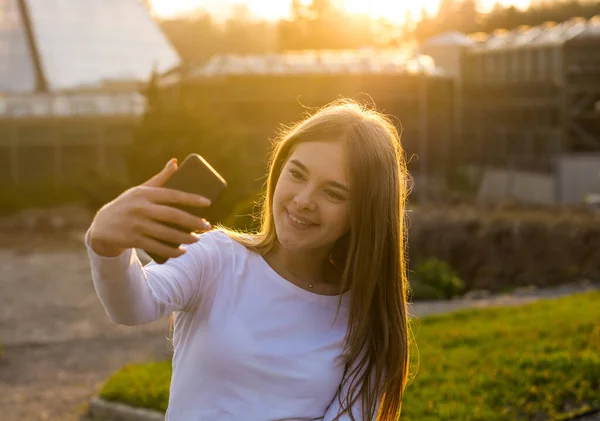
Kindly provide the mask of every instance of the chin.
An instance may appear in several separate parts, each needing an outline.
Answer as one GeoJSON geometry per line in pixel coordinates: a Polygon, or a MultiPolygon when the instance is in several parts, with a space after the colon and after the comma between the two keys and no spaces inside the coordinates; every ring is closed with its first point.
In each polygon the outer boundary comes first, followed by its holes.
{"type": "Polygon", "coordinates": [[[315,239],[314,235],[306,235],[303,233],[292,232],[292,230],[288,227],[286,225],[284,221],[281,220],[276,222],[275,226],[277,238],[282,247],[289,250],[298,249],[311,248],[311,245],[308,243],[313,243],[315,239]]]}
{"type": "Polygon", "coordinates": [[[314,240],[309,238],[301,238],[293,233],[287,231],[285,227],[277,230],[277,237],[279,242],[284,248],[289,249],[297,249],[304,248],[308,246],[307,241],[314,240]]]}

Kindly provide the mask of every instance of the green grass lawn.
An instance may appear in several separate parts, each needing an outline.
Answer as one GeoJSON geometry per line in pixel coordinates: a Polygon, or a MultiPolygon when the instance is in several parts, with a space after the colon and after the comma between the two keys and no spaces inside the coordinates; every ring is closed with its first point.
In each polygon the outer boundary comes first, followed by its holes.
{"type": "MultiPolygon", "coordinates": [[[[408,386],[404,400],[402,421],[473,420],[561,420],[592,407],[600,407],[600,291],[552,300],[543,301],[519,307],[467,310],[445,315],[431,316],[416,320],[413,328],[419,352],[413,354],[419,365],[413,382],[408,386]]],[[[167,407],[171,369],[170,361],[128,366],[113,375],[104,386],[100,394],[101,398],[164,411],[167,407]]]]}

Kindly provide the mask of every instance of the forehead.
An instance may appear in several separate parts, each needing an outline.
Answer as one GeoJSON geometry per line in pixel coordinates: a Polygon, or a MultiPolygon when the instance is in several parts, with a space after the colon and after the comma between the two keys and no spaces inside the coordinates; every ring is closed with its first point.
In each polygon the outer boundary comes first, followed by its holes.
{"type": "Polygon", "coordinates": [[[296,160],[303,164],[311,174],[332,181],[337,181],[348,185],[349,173],[348,157],[345,145],[340,141],[311,141],[300,143],[294,146],[288,159],[289,161],[296,160]]]}

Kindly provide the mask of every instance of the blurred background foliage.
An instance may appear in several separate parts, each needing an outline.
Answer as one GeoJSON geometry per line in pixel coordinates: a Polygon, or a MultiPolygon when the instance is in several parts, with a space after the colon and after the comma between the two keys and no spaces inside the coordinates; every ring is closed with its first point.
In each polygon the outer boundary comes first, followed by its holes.
{"type": "Polygon", "coordinates": [[[490,33],[500,28],[509,30],[524,25],[540,25],[547,21],[562,22],[574,17],[590,18],[600,13],[600,2],[595,0],[575,0],[533,1],[531,7],[524,10],[511,6],[504,6],[499,1],[491,10],[482,12],[478,0],[441,0],[437,12],[432,14],[423,8],[417,17],[408,13],[402,25],[393,24],[386,20],[351,14],[336,8],[331,0],[312,0],[309,4],[296,0],[292,2],[291,18],[269,23],[253,19],[247,7],[243,5],[236,7],[231,17],[223,22],[219,22],[206,13],[199,12],[191,16],[161,20],[161,27],[186,63],[197,64],[215,54],[228,53],[249,53],[260,54],[279,51],[311,49],[350,49],[370,46],[375,47],[395,46],[414,41],[422,41],[430,37],[450,31],[465,33],[481,32],[490,33]]]}

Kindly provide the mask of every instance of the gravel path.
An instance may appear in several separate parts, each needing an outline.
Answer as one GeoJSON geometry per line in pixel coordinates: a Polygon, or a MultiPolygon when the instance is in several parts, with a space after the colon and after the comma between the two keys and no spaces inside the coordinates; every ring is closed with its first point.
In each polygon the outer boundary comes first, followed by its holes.
{"type": "Polygon", "coordinates": [[[170,355],[166,320],[135,328],[116,326],[109,321],[93,289],[86,253],[79,238],[57,241],[40,238],[13,238],[10,249],[0,247],[0,341],[4,346],[4,358],[0,362],[0,404],[2,421],[77,421],[80,407],[95,394],[109,375],[127,363],[149,361],[170,355]]]}
{"type": "MultiPolygon", "coordinates": [[[[126,364],[153,360],[170,356],[170,344],[166,339],[167,321],[163,320],[142,327],[130,328],[113,325],[107,318],[94,292],[86,253],[79,235],[58,240],[38,237],[23,238],[3,236],[0,242],[0,342],[4,343],[5,357],[0,362],[0,405],[2,421],[76,421],[82,406],[95,394],[109,375],[126,364]]],[[[581,284],[541,291],[523,291],[520,296],[500,296],[476,301],[458,300],[447,302],[418,303],[411,307],[411,313],[418,317],[475,306],[506,305],[522,304],[543,297],[553,297],[600,287],[596,285],[581,284]]],[[[585,419],[585,421],[600,421],[600,416],[585,419]]]]}

